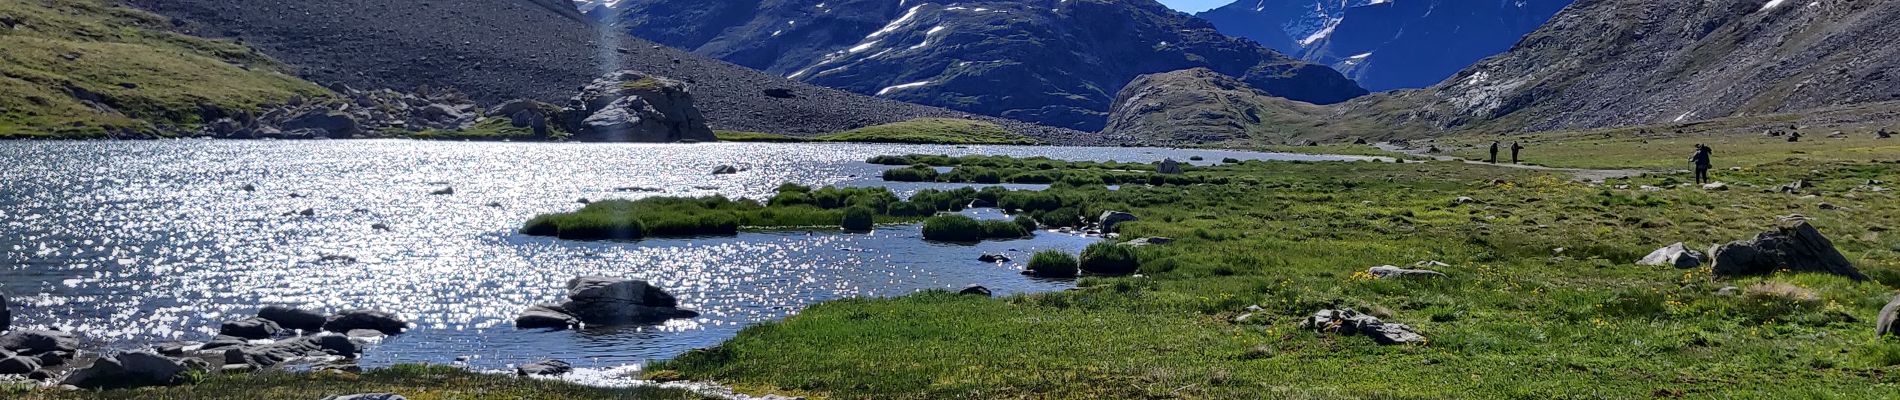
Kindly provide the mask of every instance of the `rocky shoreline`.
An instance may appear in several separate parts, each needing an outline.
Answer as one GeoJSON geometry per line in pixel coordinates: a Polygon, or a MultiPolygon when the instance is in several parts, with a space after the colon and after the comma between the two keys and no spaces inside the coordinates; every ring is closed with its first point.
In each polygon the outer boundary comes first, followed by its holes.
{"type": "MultiPolygon", "coordinates": [[[[235,374],[290,367],[361,372],[356,360],[385,337],[404,334],[413,325],[394,313],[363,309],[345,310],[327,315],[309,310],[276,305],[261,307],[255,315],[221,323],[216,336],[204,342],[165,342],[127,351],[106,351],[84,347],[81,336],[69,331],[12,328],[5,296],[0,296],[0,381],[28,381],[70,389],[109,389],[190,384],[206,373],[235,374]]],[[[671,319],[696,317],[698,313],[678,308],[677,300],[669,293],[644,281],[603,277],[581,277],[568,281],[569,301],[558,305],[529,307],[516,322],[519,329],[582,329],[592,326],[655,324],[671,319]],[[545,324],[546,318],[572,324],[545,324]]],[[[574,371],[570,364],[560,360],[547,359],[516,366],[517,376],[556,376],[574,371]]]]}

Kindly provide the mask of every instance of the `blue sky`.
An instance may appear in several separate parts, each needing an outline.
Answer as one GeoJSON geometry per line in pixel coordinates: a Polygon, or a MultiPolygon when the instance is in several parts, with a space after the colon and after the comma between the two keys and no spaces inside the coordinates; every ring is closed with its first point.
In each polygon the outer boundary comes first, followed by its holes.
{"type": "Polygon", "coordinates": [[[1160,0],[1160,2],[1178,10],[1191,13],[1219,7],[1233,2],[1235,0],[1160,0]]]}

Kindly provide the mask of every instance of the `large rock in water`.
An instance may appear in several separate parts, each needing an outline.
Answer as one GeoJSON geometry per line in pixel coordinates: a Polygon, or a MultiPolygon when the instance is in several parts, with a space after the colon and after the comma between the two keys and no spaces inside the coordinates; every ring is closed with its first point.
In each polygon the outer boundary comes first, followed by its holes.
{"type": "Polygon", "coordinates": [[[62,384],[91,389],[96,388],[124,388],[154,386],[165,386],[185,383],[191,371],[206,371],[206,367],[201,360],[172,358],[150,352],[141,351],[121,353],[97,360],[93,365],[73,372],[64,379],[62,384]]]}
{"type": "Polygon", "coordinates": [[[257,317],[274,322],[283,328],[301,330],[305,332],[315,332],[321,329],[325,322],[325,317],[315,312],[290,307],[278,306],[266,306],[258,311],[257,317]]]}
{"type": "Polygon", "coordinates": [[[1130,213],[1118,211],[1106,211],[1097,219],[1102,233],[1112,233],[1117,231],[1119,224],[1139,220],[1136,216],[1130,213]]]}
{"type": "Polygon", "coordinates": [[[1673,266],[1677,268],[1693,268],[1698,267],[1707,259],[1704,254],[1698,251],[1687,249],[1684,243],[1678,242],[1666,247],[1656,250],[1637,262],[1638,265],[1651,266],[1673,266]]]}
{"type": "Polygon", "coordinates": [[[677,299],[663,290],[644,281],[602,277],[577,277],[567,283],[569,301],[556,305],[533,306],[516,319],[517,328],[570,328],[582,323],[594,325],[606,325],[654,323],[676,318],[689,318],[699,316],[696,312],[677,308],[677,299]]]}
{"type": "Polygon", "coordinates": [[[1799,222],[1793,226],[1759,234],[1752,240],[1738,241],[1718,246],[1713,252],[1713,274],[1719,277],[1731,277],[1770,274],[1783,269],[1795,272],[1816,272],[1836,274],[1858,280],[1867,280],[1867,276],[1858,271],[1833,245],[1812,226],[1806,222],[1799,222]]]}
{"type": "Polygon", "coordinates": [[[394,335],[402,333],[407,327],[407,323],[391,313],[372,310],[349,310],[329,317],[323,326],[323,330],[340,333],[346,333],[352,330],[364,329],[378,331],[388,335],[394,335]]]}
{"type": "Polygon", "coordinates": [[[576,140],[615,142],[649,142],[716,141],[715,137],[684,83],[665,78],[632,71],[619,71],[596,80],[571,99],[568,106],[563,111],[563,117],[576,140]]]}

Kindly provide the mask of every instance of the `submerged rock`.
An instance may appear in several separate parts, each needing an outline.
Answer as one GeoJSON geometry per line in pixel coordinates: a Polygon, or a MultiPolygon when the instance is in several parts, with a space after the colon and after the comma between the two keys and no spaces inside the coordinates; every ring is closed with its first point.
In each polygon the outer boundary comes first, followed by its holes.
{"type": "Polygon", "coordinates": [[[978,261],[987,263],[1010,262],[1012,259],[1002,254],[984,254],[979,256],[978,261]]]}
{"type": "Polygon", "coordinates": [[[1651,266],[1673,266],[1677,268],[1692,268],[1699,267],[1707,258],[1704,254],[1698,251],[1687,249],[1684,243],[1678,242],[1666,247],[1656,250],[1637,262],[1638,265],[1651,266]]]}
{"type": "Polygon", "coordinates": [[[548,376],[565,374],[574,370],[569,363],[563,361],[551,359],[547,359],[517,366],[516,371],[517,375],[522,376],[548,376]]]}
{"type": "Polygon", "coordinates": [[[1784,269],[1796,272],[1815,272],[1836,274],[1858,280],[1868,280],[1867,276],[1858,271],[1818,230],[1805,221],[1800,221],[1791,226],[1757,235],[1754,239],[1733,242],[1719,246],[1713,252],[1712,266],[1714,275],[1722,277],[1765,275],[1784,269]]]}
{"type": "Polygon", "coordinates": [[[515,320],[515,326],[520,329],[552,328],[557,329],[568,329],[580,327],[582,323],[577,317],[569,314],[558,305],[536,305],[524,310],[515,320]]]}

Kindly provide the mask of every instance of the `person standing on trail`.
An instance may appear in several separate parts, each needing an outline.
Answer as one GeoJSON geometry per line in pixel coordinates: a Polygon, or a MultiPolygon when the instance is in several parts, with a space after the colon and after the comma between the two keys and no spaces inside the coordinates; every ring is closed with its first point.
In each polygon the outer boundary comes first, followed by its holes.
{"type": "Polygon", "coordinates": [[[1490,156],[1488,162],[1492,164],[1496,164],[1498,162],[1498,158],[1500,149],[1500,144],[1498,141],[1494,141],[1490,146],[1489,151],[1490,156]]]}
{"type": "Polygon", "coordinates": [[[1520,164],[1519,152],[1525,148],[1518,142],[1513,142],[1510,147],[1511,153],[1511,160],[1512,164],[1520,164]]]}
{"type": "Polygon", "coordinates": [[[1695,177],[1697,184],[1704,184],[1708,183],[1708,172],[1712,167],[1712,160],[1711,162],[1712,150],[1710,147],[1700,144],[1696,144],[1696,151],[1691,158],[1691,162],[1694,166],[1695,170],[1695,177]]]}

